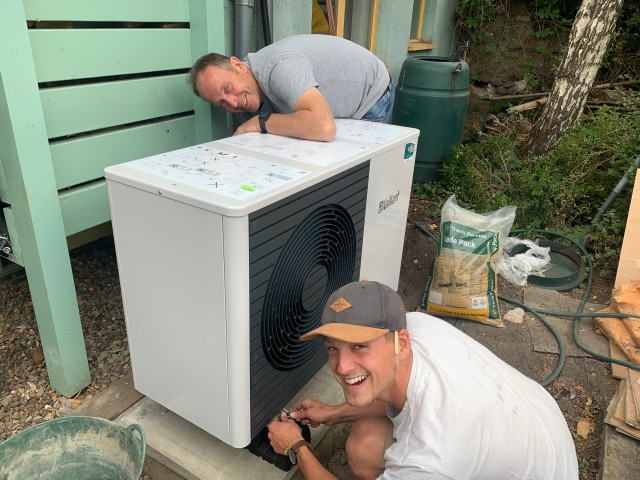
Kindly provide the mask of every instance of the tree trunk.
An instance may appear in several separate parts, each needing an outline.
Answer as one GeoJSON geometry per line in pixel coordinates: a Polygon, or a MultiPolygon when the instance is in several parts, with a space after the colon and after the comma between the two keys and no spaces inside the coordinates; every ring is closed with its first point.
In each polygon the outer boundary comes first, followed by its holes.
{"type": "Polygon", "coordinates": [[[549,99],[541,115],[531,133],[525,147],[526,153],[530,155],[544,154],[555,146],[561,134],[577,122],[582,112],[607,48],[624,0],[583,0],[573,25],[563,60],[557,72],[549,95],[549,99]]]}

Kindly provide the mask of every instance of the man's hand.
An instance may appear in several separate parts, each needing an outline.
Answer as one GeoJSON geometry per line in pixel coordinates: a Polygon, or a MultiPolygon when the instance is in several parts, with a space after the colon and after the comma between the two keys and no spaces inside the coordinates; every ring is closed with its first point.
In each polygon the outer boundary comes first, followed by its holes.
{"type": "Polygon", "coordinates": [[[313,427],[317,427],[321,424],[332,426],[339,423],[339,411],[340,405],[329,405],[319,401],[311,399],[306,399],[295,405],[292,412],[290,414],[290,418],[301,421],[303,425],[309,425],[313,427]]]}
{"type": "Polygon", "coordinates": [[[283,454],[294,443],[303,437],[301,430],[298,425],[294,421],[287,418],[286,414],[282,413],[280,415],[270,422],[267,426],[269,432],[268,436],[271,445],[275,452],[279,454],[283,454]]]}
{"type": "Polygon", "coordinates": [[[259,122],[258,116],[254,116],[239,126],[233,134],[234,136],[250,132],[261,132],[259,122]]]}

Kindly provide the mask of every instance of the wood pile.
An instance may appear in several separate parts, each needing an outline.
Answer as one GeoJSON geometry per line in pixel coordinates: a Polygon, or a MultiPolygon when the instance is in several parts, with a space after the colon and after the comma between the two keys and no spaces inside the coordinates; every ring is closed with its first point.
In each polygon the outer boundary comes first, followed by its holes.
{"type": "MultiPolygon", "coordinates": [[[[613,290],[612,295],[611,305],[599,312],[604,316],[595,318],[595,323],[610,340],[612,357],[632,363],[640,366],[640,318],[618,318],[605,316],[609,314],[616,313],[640,316],[640,280],[635,280],[630,283],[621,285],[613,290]]],[[[620,379],[619,391],[610,403],[605,420],[609,424],[613,426],[619,431],[636,439],[640,440],[640,371],[614,364],[612,368],[614,376],[620,379]]]]}

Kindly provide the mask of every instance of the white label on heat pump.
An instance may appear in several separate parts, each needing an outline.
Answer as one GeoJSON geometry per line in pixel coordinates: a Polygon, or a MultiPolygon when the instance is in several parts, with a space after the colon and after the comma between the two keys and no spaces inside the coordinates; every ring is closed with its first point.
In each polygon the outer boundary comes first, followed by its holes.
{"type": "Polygon", "coordinates": [[[308,171],[246,156],[224,151],[204,145],[198,145],[126,163],[130,168],[171,180],[175,183],[191,186],[239,200],[243,200],[268,191],[308,174],[308,171]]]}

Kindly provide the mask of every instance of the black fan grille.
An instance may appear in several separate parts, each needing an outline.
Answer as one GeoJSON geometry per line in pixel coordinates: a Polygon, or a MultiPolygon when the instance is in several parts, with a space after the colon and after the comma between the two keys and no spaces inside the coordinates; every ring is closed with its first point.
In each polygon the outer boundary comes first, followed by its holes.
{"type": "Polygon", "coordinates": [[[261,325],[261,338],[265,357],[273,368],[282,371],[292,370],[304,364],[316,355],[322,345],[318,342],[300,342],[299,337],[319,326],[323,307],[332,292],[352,280],[356,259],[356,236],[353,222],[347,210],[339,205],[325,205],[314,211],[299,224],[283,248],[275,265],[264,300],[261,325]]]}

